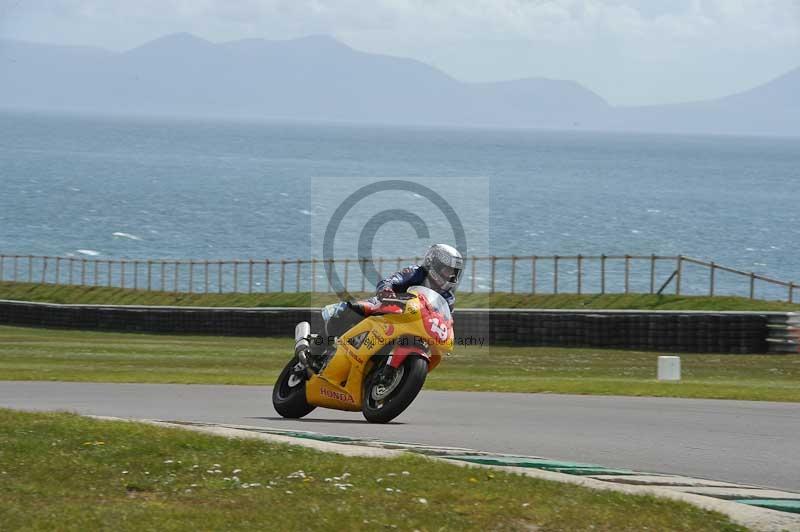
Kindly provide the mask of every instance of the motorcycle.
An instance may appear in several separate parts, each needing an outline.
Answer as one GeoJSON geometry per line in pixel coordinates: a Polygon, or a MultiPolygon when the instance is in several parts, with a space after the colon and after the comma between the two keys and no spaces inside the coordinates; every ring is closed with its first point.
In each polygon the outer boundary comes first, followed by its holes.
{"type": "Polygon", "coordinates": [[[368,422],[387,423],[403,412],[414,400],[423,386],[428,373],[438,366],[443,356],[452,350],[454,341],[452,316],[446,300],[435,291],[422,286],[408,288],[406,294],[373,302],[368,300],[350,304],[364,319],[337,338],[329,353],[318,359],[310,356],[311,342],[319,340],[319,335],[312,335],[309,322],[300,322],[295,328],[295,353],[278,378],[273,390],[272,400],[275,410],[285,418],[301,418],[319,407],[348,411],[361,411],[368,422]]]}

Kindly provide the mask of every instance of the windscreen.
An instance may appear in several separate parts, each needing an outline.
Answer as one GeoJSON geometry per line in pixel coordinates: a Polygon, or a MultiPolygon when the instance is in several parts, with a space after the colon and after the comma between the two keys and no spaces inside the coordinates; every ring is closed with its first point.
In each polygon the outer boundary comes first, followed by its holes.
{"type": "Polygon", "coordinates": [[[437,292],[429,288],[421,286],[412,286],[406,292],[418,295],[422,295],[435,312],[441,315],[442,318],[446,321],[452,320],[452,318],[449,306],[446,300],[437,292]]]}

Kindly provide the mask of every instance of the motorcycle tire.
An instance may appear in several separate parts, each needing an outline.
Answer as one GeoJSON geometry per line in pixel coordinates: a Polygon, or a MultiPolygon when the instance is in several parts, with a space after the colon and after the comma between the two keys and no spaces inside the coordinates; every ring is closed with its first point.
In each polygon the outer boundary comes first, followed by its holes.
{"type": "Polygon", "coordinates": [[[274,409],[284,418],[297,419],[305,416],[316,408],[314,405],[309,405],[306,399],[306,380],[304,376],[299,376],[296,367],[299,361],[295,356],[286,366],[279,376],[273,388],[272,399],[274,409]]]}
{"type": "Polygon", "coordinates": [[[376,366],[370,373],[365,382],[362,408],[362,412],[367,421],[374,423],[387,423],[402,413],[414,400],[423,386],[428,372],[428,363],[424,358],[417,356],[409,356],[396,371],[402,370],[399,384],[384,398],[377,402],[372,394],[373,390],[378,383],[378,377],[383,366],[376,366]]]}

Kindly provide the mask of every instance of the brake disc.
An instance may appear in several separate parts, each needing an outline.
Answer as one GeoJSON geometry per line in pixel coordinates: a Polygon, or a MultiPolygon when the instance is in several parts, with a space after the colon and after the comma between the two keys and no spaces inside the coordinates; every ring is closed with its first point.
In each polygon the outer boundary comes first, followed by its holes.
{"type": "Polygon", "coordinates": [[[376,401],[383,401],[397,388],[401,381],[404,374],[404,367],[400,366],[399,368],[395,369],[391,379],[388,384],[381,382],[374,385],[373,386],[370,394],[372,399],[376,401]]]}

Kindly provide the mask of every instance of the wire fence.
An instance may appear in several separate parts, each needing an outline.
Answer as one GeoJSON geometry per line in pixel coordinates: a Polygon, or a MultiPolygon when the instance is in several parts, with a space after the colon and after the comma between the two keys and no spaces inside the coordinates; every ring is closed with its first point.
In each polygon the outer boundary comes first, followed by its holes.
{"type": "MultiPolygon", "coordinates": [[[[204,293],[333,292],[328,271],[335,271],[342,285],[347,291],[371,291],[379,279],[409,265],[421,263],[421,257],[320,259],[176,260],[109,259],[0,254],[0,282],[21,282],[57,285],[116,287],[137,290],[204,293]]],[[[797,284],[687,256],[629,255],[604,255],[536,256],[468,256],[459,291],[464,292],[501,292],[535,294],[619,294],[736,295],[756,299],[775,299],[794,302],[797,284]]]]}

